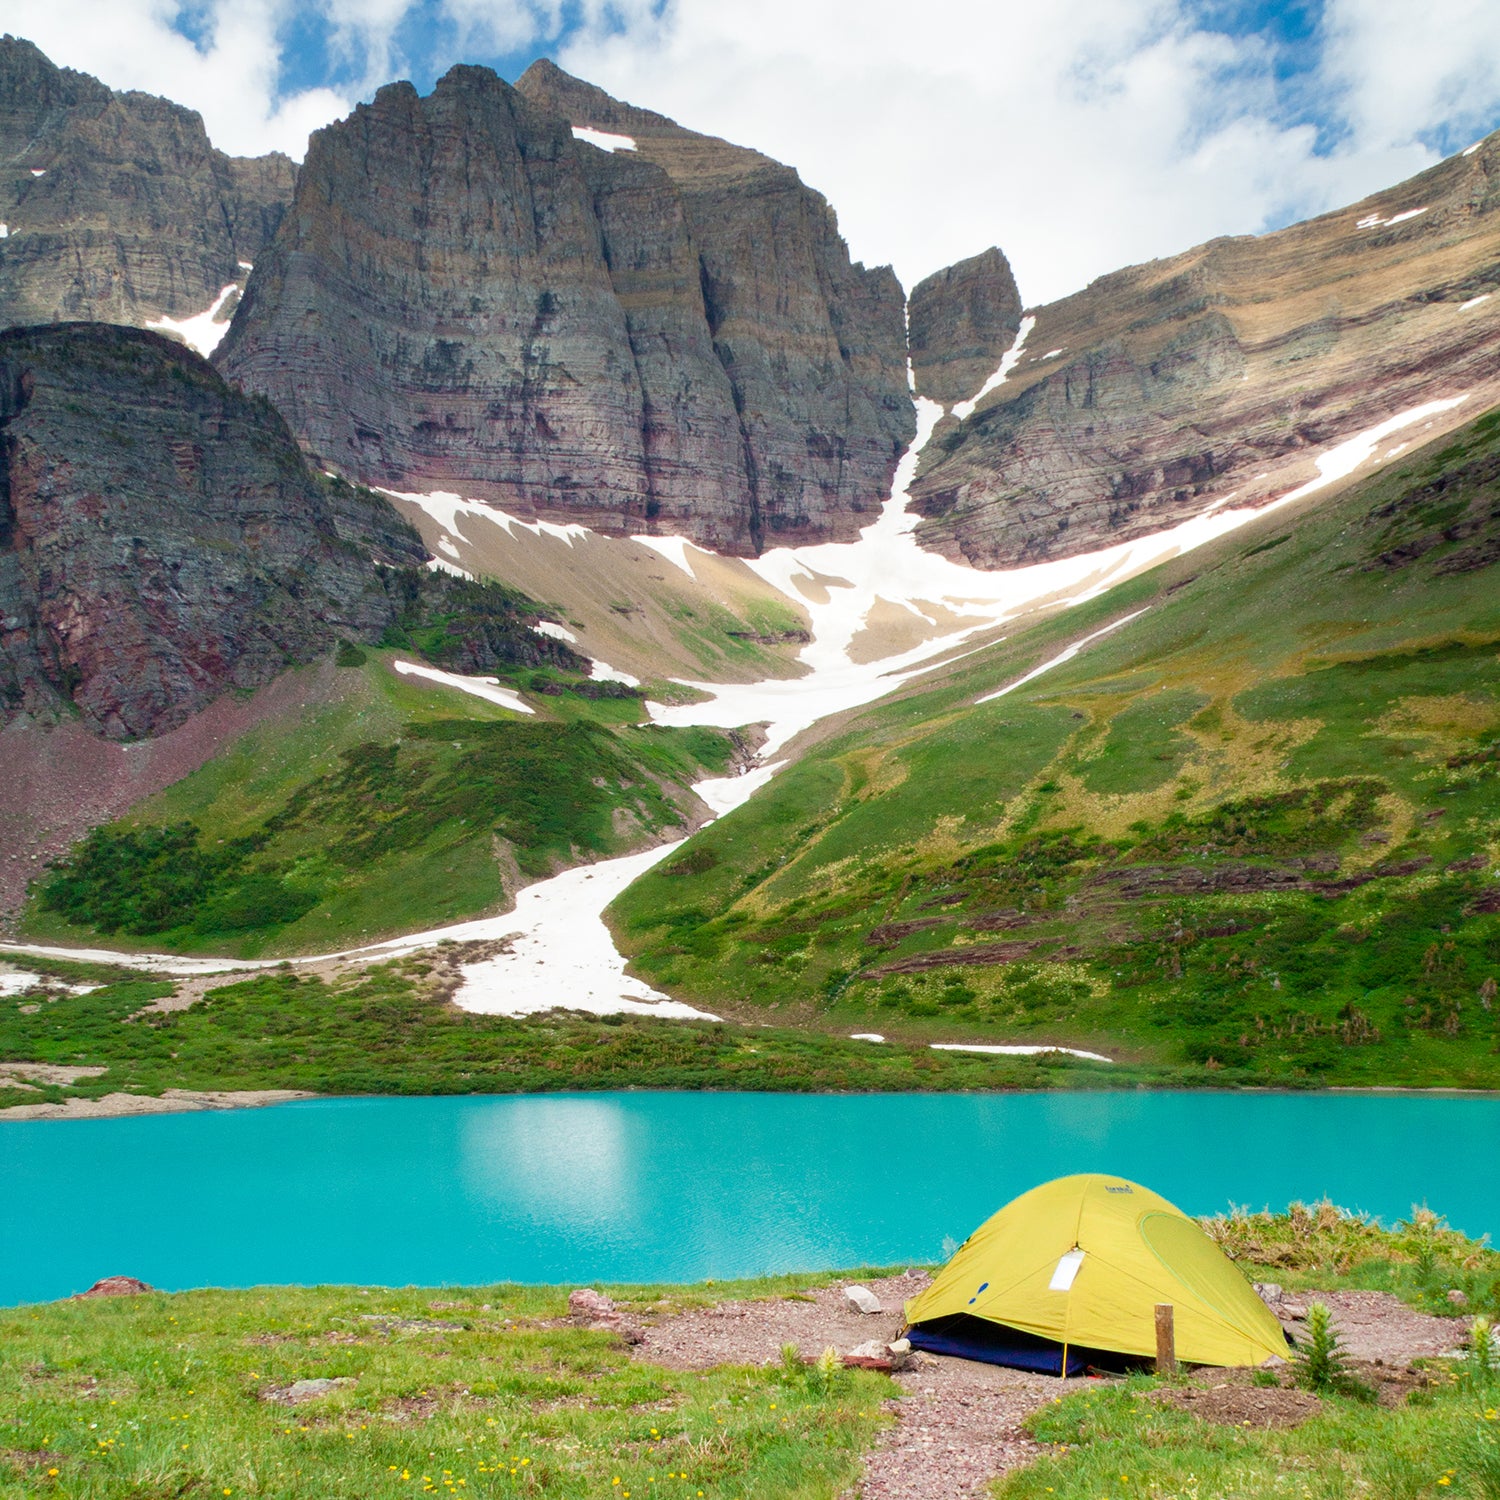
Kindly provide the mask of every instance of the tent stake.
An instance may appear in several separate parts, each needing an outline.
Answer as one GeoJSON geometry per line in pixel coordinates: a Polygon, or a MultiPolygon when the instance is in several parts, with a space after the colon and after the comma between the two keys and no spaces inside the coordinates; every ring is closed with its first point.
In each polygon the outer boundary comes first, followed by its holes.
{"type": "Polygon", "coordinates": [[[1170,1377],[1178,1373],[1175,1351],[1174,1309],[1172,1304],[1156,1304],[1155,1311],[1156,1346],[1156,1372],[1159,1376],[1170,1377]]]}

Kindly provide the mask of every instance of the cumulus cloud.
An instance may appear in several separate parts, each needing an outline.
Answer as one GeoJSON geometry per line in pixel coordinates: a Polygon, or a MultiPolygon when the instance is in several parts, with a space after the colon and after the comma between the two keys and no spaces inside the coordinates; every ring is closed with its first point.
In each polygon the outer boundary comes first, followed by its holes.
{"type": "Polygon", "coordinates": [[[1428,43],[1427,90],[1399,109],[1382,74],[1400,70],[1380,42],[1386,11],[1400,11],[1404,0],[1341,0],[1336,36],[1338,77],[1318,88],[1356,113],[1331,152],[1320,152],[1316,127],[1284,119],[1271,43],[1253,35],[1233,37],[1204,25],[1199,7],[1165,0],[1052,0],[1048,5],[951,0],[937,7],[900,0],[762,0],[753,8],[702,0],[672,0],[661,13],[622,29],[574,35],[561,61],[612,91],[791,162],[834,202],[853,252],[868,261],[892,261],[905,284],[994,242],[1008,253],[1028,301],[1052,299],[1119,265],[1172,253],[1217,234],[1250,232],[1346,201],[1419,170],[1437,157],[1417,134],[1462,79],[1476,118],[1494,112],[1500,89],[1475,66],[1462,71],[1470,47],[1462,27],[1428,43]]]}
{"type": "Polygon", "coordinates": [[[1212,18],[1242,10],[1194,0],[760,0],[753,6],[714,0],[49,0],[0,0],[0,24],[34,40],[57,61],[92,72],[114,86],[151,89],[201,110],[216,144],[240,154],[279,148],[301,157],[307,131],[341,115],[388,76],[435,76],[450,64],[554,51],[563,65],[625,98],[789,161],[833,202],[856,257],[894,264],[905,284],[996,242],[1010,255],[1028,301],[1054,298],[1111,269],[1227,233],[1249,233],[1355,199],[1419,170],[1500,119],[1500,8],[1490,0],[1328,0],[1293,99],[1279,75],[1275,37],[1225,31],[1212,18]],[[311,15],[323,25],[338,80],[287,91],[284,52],[311,15]]]}
{"type": "Polygon", "coordinates": [[[175,28],[184,7],[170,0],[50,0],[45,7],[26,0],[0,0],[0,27],[35,42],[53,61],[95,75],[116,89],[137,89],[163,95],[202,113],[215,145],[235,155],[281,150],[300,160],[310,131],[347,112],[353,102],[338,90],[316,86],[281,97],[276,86],[281,72],[280,30],[290,6],[279,0],[236,0],[203,8],[197,44],[175,28]]]}

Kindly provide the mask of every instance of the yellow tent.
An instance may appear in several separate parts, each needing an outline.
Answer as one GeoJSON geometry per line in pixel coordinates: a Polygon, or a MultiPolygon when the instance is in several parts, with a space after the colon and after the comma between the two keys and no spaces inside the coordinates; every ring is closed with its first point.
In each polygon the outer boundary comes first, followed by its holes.
{"type": "Polygon", "coordinates": [[[1081,1174],[1050,1181],[1014,1199],[975,1231],[924,1292],[905,1305],[910,1337],[917,1347],[1044,1371],[1079,1370],[1094,1351],[1127,1356],[1155,1356],[1155,1305],[1173,1305],[1177,1356],[1185,1362],[1229,1366],[1259,1364],[1289,1351],[1281,1326],[1240,1272],[1197,1224],[1165,1199],[1134,1183],[1097,1174],[1081,1174]]]}

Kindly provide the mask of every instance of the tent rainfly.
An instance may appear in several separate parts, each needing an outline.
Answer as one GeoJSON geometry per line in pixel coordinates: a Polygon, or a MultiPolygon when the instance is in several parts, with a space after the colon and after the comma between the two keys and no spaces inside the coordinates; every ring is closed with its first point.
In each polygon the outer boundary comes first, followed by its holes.
{"type": "Polygon", "coordinates": [[[973,1232],[926,1290],[906,1304],[908,1336],[916,1348],[1050,1373],[1079,1373],[1089,1365],[1155,1355],[1155,1305],[1173,1305],[1177,1356],[1188,1363],[1228,1366],[1258,1365],[1289,1352],[1280,1324],[1236,1267],[1195,1222],[1162,1197],[1130,1181],[1097,1174],[1079,1174],[1050,1181],[1016,1198],[973,1232]]]}

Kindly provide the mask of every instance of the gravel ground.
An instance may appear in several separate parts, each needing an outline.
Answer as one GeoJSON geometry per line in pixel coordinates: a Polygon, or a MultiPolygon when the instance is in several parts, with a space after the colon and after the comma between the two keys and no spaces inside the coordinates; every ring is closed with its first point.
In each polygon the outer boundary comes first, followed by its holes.
{"type": "MultiPolygon", "coordinates": [[[[897,1421],[867,1460],[866,1475],[860,1491],[865,1500],[958,1500],[982,1494],[988,1481],[1042,1451],[1020,1431],[1020,1420],[1045,1402],[1084,1383],[1051,1379],[964,1360],[919,1356],[919,1368],[894,1376],[906,1395],[888,1404],[897,1421]]],[[[701,1368],[730,1361],[763,1365],[779,1362],[781,1345],[793,1341],[809,1359],[831,1344],[844,1352],[867,1340],[891,1341],[903,1327],[902,1305],[930,1282],[925,1271],[909,1271],[903,1275],[864,1283],[881,1300],[883,1312],[863,1315],[850,1305],[839,1287],[808,1290],[805,1300],[737,1301],[683,1313],[646,1328],[635,1357],[675,1368],[701,1368]]]]}
{"type": "MultiPolygon", "coordinates": [[[[1344,1291],[1298,1291],[1294,1300],[1305,1307],[1319,1300],[1327,1305],[1344,1350],[1349,1358],[1405,1366],[1414,1359],[1450,1353],[1463,1343],[1468,1322],[1463,1319],[1437,1317],[1415,1310],[1390,1293],[1352,1290],[1344,1291]]],[[[1286,1326],[1296,1335],[1303,1324],[1288,1322],[1286,1326]]]]}
{"type": "MultiPolygon", "coordinates": [[[[1044,1450],[1020,1428],[1024,1419],[1051,1399],[1086,1386],[1086,1380],[1060,1380],[967,1361],[918,1355],[919,1367],[893,1376],[905,1394],[888,1405],[897,1421],[869,1456],[859,1493],[863,1500],[973,1500],[998,1475],[1030,1461],[1044,1450]]],[[[841,1287],[810,1289],[802,1298],[728,1302],[671,1316],[646,1327],[635,1357],[675,1368],[702,1368],[721,1363],[773,1364],[789,1341],[808,1359],[831,1345],[845,1352],[870,1339],[888,1342],[901,1332],[903,1303],[929,1283],[927,1272],[910,1270],[902,1275],[864,1283],[883,1303],[880,1314],[861,1314],[846,1300],[841,1287]]],[[[1394,1383],[1390,1395],[1398,1400],[1409,1383],[1396,1377],[1412,1360],[1451,1351],[1464,1337],[1463,1321],[1420,1314],[1388,1293],[1355,1291],[1289,1293],[1292,1304],[1327,1303],[1350,1360],[1371,1365],[1356,1372],[1375,1383],[1388,1375],[1394,1383]]],[[[1214,1422],[1284,1425],[1303,1420],[1317,1409],[1318,1398],[1289,1389],[1252,1388],[1248,1371],[1199,1371],[1197,1386],[1162,1396],[1214,1422]]]]}
{"type": "Polygon", "coordinates": [[[0,1122],[48,1119],[97,1118],[198,1110],[257,1107],[316,1097],[311,1093],[287,1090],[199,1091],[168,1089],[159,1096],[115,1092],[96,1098],[69,1098],[59,1103],[45,1102],[16,1105],[0,1111],[0,1122]]]}

